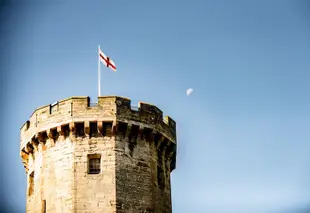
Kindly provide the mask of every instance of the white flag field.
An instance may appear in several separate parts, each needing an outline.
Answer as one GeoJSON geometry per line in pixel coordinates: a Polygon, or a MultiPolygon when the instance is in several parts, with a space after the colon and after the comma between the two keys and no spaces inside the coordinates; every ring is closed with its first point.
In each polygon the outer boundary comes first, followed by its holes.
{"type": "Polygon", "coordinates": [[[116,71],[116,66],[113,60],[111,59],[107,56],[101,51],[100,46],[99,49],[99,58],[102,63],[107,67],[112,69],[115,73],[116,71]]]}
{"type": "Polygon", "coordinates": [[[101,70],[100,69],[100,64],[103,63],[106,67],[111,69],[112,71],[116,72],[116,66],[113,60],[109,57],[104,54],[100,48],[100,46],[98,46],[98,60],[99,58],[98,63],[98,95],[100,98],[100,81],[101,83],[100,74],[101,70]]]}

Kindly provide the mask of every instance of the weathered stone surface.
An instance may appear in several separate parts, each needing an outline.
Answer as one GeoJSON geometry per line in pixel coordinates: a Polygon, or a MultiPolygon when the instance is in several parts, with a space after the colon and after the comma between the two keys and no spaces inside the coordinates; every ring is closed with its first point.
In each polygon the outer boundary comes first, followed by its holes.
{"type": "Polygon", "coordinates": [[[108,213],[123,212],[141,213],[148,212],[168,213],[172,212],[171,201],[171,193],[170,172],[175,168],[176,154],[176,123],[169,117],[163,118],[163,112],[155,106],[144,103],[139,103],[139,108],[132,110],[129,99],[120,97],[110,96],[98,98],[98,104],[92,106],[88,97],[72,97],[37,109],[26,123],[21,127],[21,142],[20,147],[22,161],[26,170],[28,180],[27,193],[27,212],[35,213],[48,212],[78,213],[87,212],[104,212],[108,213]],[[100,173],[89,174],[89,164],[90,156],[100,156],[100,173]]]}

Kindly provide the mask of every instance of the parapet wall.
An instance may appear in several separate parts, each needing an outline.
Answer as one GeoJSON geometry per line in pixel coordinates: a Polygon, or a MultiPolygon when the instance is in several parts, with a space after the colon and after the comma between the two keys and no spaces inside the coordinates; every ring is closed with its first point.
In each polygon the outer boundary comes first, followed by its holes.
{"type": "MultiPolygon", "coordinates": [[[[28,121],[21,127],[21,142],[20,147],[22,158],[26,161],[25,152],[29,144],[37,143],[39,137],[44,133],[45,137],[53,137],[53,133],[49,133],[54,129],[62,135],[62,126],[65,125],[70,124],[70,131],[74,131],[75,123],[81,122],[85,123],[85,132],[87,132],[89,127],[89,122],[98,122],[98,128],[100,128],[100,122],[110,122],[114,125],[112,129],[117,129],[119,123],[125,123],[129,126],[134,125],[139,126],[140,130],[145,129],[150,129],[156,136],[157,132],[171,144],[174,146],[173,150],[176,150],[176,124],[174,120],[167,116],[163,118],[163,114],[160,109],[153,105],[141,102],[139,103],[138,107],[131,107],[131,100],[123,97],[113,96],[106,96],[104,97],[98,97],[98,102],[95,104],[91,103],[89,97],[73,97],[62,100],[49,105],[43,106],[35,110],[28,121]]],[[[174,154],[173,167],[175,167],[175,156],[174,154]]]]}
{"type": "Polygon", "coordinates": [[[33,113],[30,118],[21,128],[21,139],[31,138],[35,133],[52,128],[73,119],[76,121],[94,120],[129,121],[143,123],[147,126],[154,127],[165,132],[162,132],[174,142],[176,141],[176,126],[175,121],[168,116],[167,115],[164,119],[162,111],[155,106],[146,103],[140,102],[138,108],[132,108],[130,99],[116,96],[107,96],[105,97],[98,97],[98,104],[92,104],[89,97],[73,97],[62,100],[55,103],[37,108],[33,113]]]}

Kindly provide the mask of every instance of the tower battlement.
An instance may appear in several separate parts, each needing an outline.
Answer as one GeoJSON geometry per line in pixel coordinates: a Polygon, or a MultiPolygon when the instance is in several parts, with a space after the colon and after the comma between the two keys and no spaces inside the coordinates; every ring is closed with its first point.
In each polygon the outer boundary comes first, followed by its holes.
{"type": "MultiPolygon", "coordinates": [[[[51,174],[53,168],[61,162],[64,168],[59,168],[67,179],[59,182],[59,191],[61,184],[67,183],[66,187],[72,189],[75,194],[67,191],[73,200],[70,204],[72,209],[64,212],[75,212],[75,210],[102,210],[114,212],[116,208],[121,212],[142,210],[146,212],[171,212],[170,187],[170,172],[175,169],[176,159],[176,122],[168,116],[163,117],[163,112],[156,106],[139,101],[138,107],[131,106],[131,100],[127,98],[116,96],[99,97],[96,104],[90,102],[90,97],[71,97],[36,109],[25,124],[21,128],[20,154],[28,177],[28,192],[33,189],[36,198],[54,200],[58,200],[46,184],[47,180],[43,178],[44,174],[51,176],[47,179],[53,184],[56,179],[51,174]],[[77,191],[80,187],[75,185],[75,181],[82,183],[91,178],[92,181],[108,181],[102,176],[107,174],[110,178],[107,185],[110,190],[99,202],[106,202],[107,198],[114,204],[102,204],[96,203],[97,207],[80,207],[79,196],[86,200],[91,198],[86,197],[93,194],[90,190],[85,198],[77,191]],[[99,156],[102,171],[101,176],[88,176],[87,170],[90,155],[99,156]],[[149,200],[134,200],[132,204],[127,201],[135,196],[137,192],[149,200]],[[36,182],[39,188],[31,186],[32,182],[36,182]],[[139,184],[144,184],[146,188],[140,188],[139,184]]],[[[35,203],[29,193],[28,202],[33,203],[28,205],[29,212],[34,211],[35,203]]],[[[56,211],[57,207],[48,206],[50,211],[56,211]]],[[[94,189],[94,194],[98,193],[102,196],[102,191],[94,189]]]]}
{"type": "Polygon", "coordinates": [[[129,99],[117,96],[98,97],[98,104],[90,103],[90,97],[79,97],[72,97],[58,101],[54,103],[37,108],[31,115],[29,120],[21,127],[21,148],[25,145],[25,141],[29,140],[35,133],[49,129],[72,120],[76,121],[93,120],[117,120],[126,122],[130,121],[133,123],[142,123],[148,127],[157,129],[161,131],[174,142],[176,141],[176,124],[174,120],[168,116],[163,117],[162,111],[153,105],[142,102],[139,102],[137,109],[131,105],[131,100],[129,99]]]}

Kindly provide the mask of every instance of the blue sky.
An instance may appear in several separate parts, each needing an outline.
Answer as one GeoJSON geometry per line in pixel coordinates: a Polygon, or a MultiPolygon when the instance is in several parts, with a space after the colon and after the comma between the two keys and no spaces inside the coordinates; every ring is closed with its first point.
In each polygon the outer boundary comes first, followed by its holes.
{"type": "Polygon", "coordinates": [[[172,176],[173,213],[195,212],[222,213],[232,212],[241,213],[284,213],[291,210],[296,212],[310,205],[310,113],[309,83],[310,73],[310,3],[305,0],[241,1],[161,1],[93,1],[84,3],[76,1],[55,1],[51,3],[27,2],[22,4],[12,3],[1,8],[1,40],[2,120],[2,167],[4,172],[1,177],[3,197],[2,201],[11,206],[11,212],[23,212],[25,207],[26,177],[19,155],[19,129],[37,107],[71,96],[90,96],[95,103],[97,96],[97,46],[101,45],[103,51],[115,61],[118,70],[115,74],[106,68],[102,68],[102,95],[118,95],[130,98],[135,106],[139,100],[155,104],[166,114],[176,120],[178,131],[178,144],[177,167],[172,176]],[[184,93],[189,86],[195,89],[189,97],[184,93]]]}

